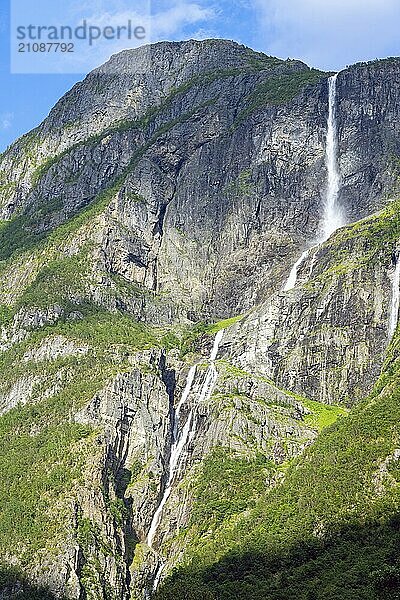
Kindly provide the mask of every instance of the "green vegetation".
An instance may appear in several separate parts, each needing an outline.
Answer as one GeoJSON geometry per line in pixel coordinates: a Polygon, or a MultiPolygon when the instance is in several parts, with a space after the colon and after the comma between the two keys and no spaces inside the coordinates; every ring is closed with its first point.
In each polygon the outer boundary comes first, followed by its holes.
{"type": "Polygon", "coordinates": [[[347,410],[340,406],[334,405],[326,405],[318,402],[303,398],[301,398],[301,403],[311,412],[304,417],[304,421],[311,427],[320,431],[334,424],[339,418],[348,414],[347,410]]]}
{"type": "Polygon", "coordinates": [[[398,600],[400,596],[400,564],[397,558],[397,552],[400,541],[398,518],[391,518],[385,523],[367,522],[363,525],[348,526],[333,534],[326,541],[319,540],[315,537],[284,550],[233,552],[203,571],[178,571],[156,595],[157,600],[183,599],[200,600],[228,600],[245,598],[249,600],[398,600]]]}
{"type": "MultiPolygon", "coordinates": [[[[400,419],[400,337],[397,333],[383,373],[370,397],[352,410],[346,418],[328,426],[335,413],[309,402],[309,408],[315,413],[314,424],[322,429],[320,436],[303,458],[294,460],[287,468],[283,482],[260,494],[254,507],[221,521],[212,536],[192,531],[185,564],[170,577],[157,595],[157,599],[194,598],[224,599],[237,598],[283,600],[311,599],[326,600],[349,600],[353,598],[371,600],[400,597],[400,564],[396,553],[399,542],[398,509],[400,498],[400,468],[395,449],[400,447],[398,424],[400,419]]],[[[202,492],[193,509],[207,515],[207,497],[202,492]]],[[[209,514],[213,511],[213,495],[209,494],[210,505],[209,514]]],[[[219,481],[225,474],[218,472],[219,481]]]]}
{"type": "Polygon", "coordinates": [[[226,329],[234,325],[243,319],[244,315],[240,315],[223,320],[217,322],[206,326],[206,332],[210,335],[215,334],[224,329],[226,329]]]}
{"type": "Polygon", "coordinates": [[[0,193],[5,192],[6,194],[10,194],[15,191],[17,186],[15,182],[9,180],[4,173],[0,173],[0,193]]]}
{"type": "Polygon", "coordinates": [[[323,246],[329,251],[329,265],[322,269],[319,275],[315,275],[305,286],[311,288],[321,283],[325,284],[336,277],[345,277],[349,274],[362,268],[365,272],[375,269],[376,264],[386,263],[390,265],[390,259],[400,237],[400,200],[397,199],[388,203],[384,209],[373,215],[337,231],[323,246]]]}
{"type": "Polygon", "coordinates": [[[5,326],[11,322],[14,314],[11,308],[5,305],[0,304],[0,327],[5,326]]]}
{"type": "Polygon", "coordinates": [[[281,59],[274,57],[265,55],[261,53],[257,53],[251,52],[251,56],[249,56],[248,63],[250,67],[257,71],[260,70],[268,70],[276,68],[288,63],[297,61],[285,61],[281,59]]]}
{"type": "MultiPolygon", "coordinates": [[[[74,423],[72,417],[115,375],[131,368],[128,358],[140,350],[157,346],[170,348],[181,344],[181,339],[174,332],[151,328],[120,313],[112,314],[87,304],[74,307],[72,303],[68,310],[79,309],[80,318],[70,321],[66,312],[57,323],[31,332],[28,338],[1,355],[0,366],[0,386],[5,393],[13,383],[21,379],[35,378],[30,404],[16,407],[0,418],[0,437],[2,441],[2,451],[0,459],[0,549],[4,552],[11,548],[16,549],[24,565],[50,538],[55,549],[62,536],[63,519],[62,500],[80,483],[87,454],[93,451],[93,434],[90,428],[74,423]],[[89,346],[89,351],[82,355],[40,360],[22,359],[27,353],[55,335],[75,341],[78,346],[89,346]],[[55,516],[52,512],[57,505],[61,510],[55,516]],[[47,398],[42,393],[53,390],[47,398]]],[[[44,301],[61,270],[57,264],[49,268],[50,278],[39,277],[40,284],[35,289],[35,300],[44,301]]],[[[109,511],[120,522],[124,509],[120,500],[109,501],[109,511]]],[[[4,309],[4,318],[9,320],[9,310],[4,309]]],[[[33,298],[31,289],[25,300],[33,298]]]]}
{"type": "MultiPolygon", "coordinates": [[[[107,313],[88,307],[81,307],[82,318],[74,321],[64,320],[32,332],[28,338],[1,355],[0,366],[0,384],[2,392],[7,392],[11,384],[21,378],[35,378],[31,401],[24,406],[15,407],[0,418],[0,435],[2,451],[0,458],[0,553],[16,552],[25,566],[41,548],[56,549],[63,538],[63,529],[68,528],[69,509],[63,503],[80,485],[84,485],[84,466],[89,456],[93,460],[96,434],[91,428],[75,422],[74,415],[110,380],[118,373],[131,369],[128,358],[140,350],[163,345],[164,330],[153,330],[125,315],[107,313]],[[42,341],[56,335],[72,340],[79,346],[87,344],[90,348],[86,354],[39,360],[22,360],[27,351],[39,347],[42,341]]],[[[109,503],[110,514],[121,519],[121,506],[117,499],[109,503]]]]}
{"type": "Polygon", "coordinates": [[[113,125],[106,128],[100,132],[85,139],[73,145],[57,155],[50,157],[46,161],[36,168],[32,178],[32,185],[35,187],[40,180],[54,165],[58,163],[66,156],[73,153],[77,148],[87,145],[96,145],[107,137],[122,133],[136,129],[142,130],[147,128],[154,120],[158,116],[172,107],[173,101],[179,96],[198,86],[201,88],[207,87],[213,82],[224,78],[240,76],[247,72],[251,72],[279,65],[282,61],[269,57],[265,57],[265,61],[261,59],[249,61],[248,66],[242,68],[222,69],[204,73],[197,75],[178,87],[171,90],[163,100],[159,106],[155,106],[148,109],[144,115],[137,119],[126,120],[122,120],[113,125]]]}
{"type": "Polygon", "coordinates": [[[105,311],[97,310],[81,320],[63,323],[58,329],[60,334],[72,339],[88,343],[105,352],[109,352],[114,348],[118,348],[122,349],[124,353],[133,353],[139,349],[141,350],[156,347],[164,347],[164,335],[162,329],[151,328],[140,322],[135,321],[132,317],[118,313],[109,313],[105,311]]]}
{"type": "Polygon", "coordinates": [[[118,600],[117,594],[103,578],[102,573],[103,569],[97,556],[101,553],[109,557],[114,552],[109,540],[105,539],[98,524],[78,514],[78,531],[77,538],[84,557],[84,562],[81,577],[81,583],[86,597],[91,598],[97,598],[102,596],[104,591],[107,600],[118,600]],[[95,548],[96,552],[92,552],[95,548]]]}
{"type": "Polygon", "coordinates": [[[18,215],[9,221],[3,222],[0,226],[0,261],[10,257],[17,249],[28,249],[33,246],[44,237],[43,233],[32,234],[26,227],[30,222],[30,218],[25,215],[18,215]]]}
{"type": "Polygon", "coordinates": [[[252,174],[251,169],[244,169],[239,175],[237,179],[227,186],[225,191],[228,195],[232,195],[236,197],[240,197],[243,198],[249,196],[254,191],[254,186],[251,180],[251,176],[252,174]]]}
{"type": "MultiPolygon", "coordinates": [[[[70,309],[79,310],[80,318],[70,321],[66,312],[55,324],[45,326],[40,329],[31,331],[29,337],[0,355],[0,383],[4,392],[21,377],[35,376],[42,381],[52,381],[63,368],[76,368],[77,360],[82,367],[93,369],[93,373],[98,371],[107,377],[119,371],[126,371],[129,367],[128,357],[138,351],[154,347],[172,347],[173,339],[162,329],[151,328],[121,313],[109,313],[93,305],[88,304],[75,307],[71,305],[70,309]],[[71,357],[50,361],[33,361],[25,362],[23,358],[25,353],[40,346],[42,341],[57,335],[76,342],[78,346],[89,346],[91,350],[88,354],[79,358],[71,357]]],[[[40,396],[41,388],[36,389],[36,395],[40,396]]]]}
{"type": "Polygon", "coordinates": [[[240,113],[236,120],[235,125],[238,126],[249,116],[258,110],[270,106],[276,106],[292,101],[307,85],[314,85],[327,76],[327,74],[314,69],[305,69],[305,70],[283,75],[270,76],[266,81],[258,85],[254,92],[246,99],[246,109],[240,113]]]}
{"type": "Polygon", "coordinates": [[[51,593],[43,587],[34,586],[26,580],[16,568],[12,568],[8,565],[2,565],[0,562],[0,588],[2,595],[7,596],[7,600],[67,600],[63,597],[59,597],[58,599],[51,593]]]}
{"type": "MultiPolygon", "coordinates": [[[[204,110],[213,104],[216,100],[209,100],[159,127],[151,136],[148,141],[136,150],[128,163],[122,170],[109,187],[103,190],[94,198],[90,204],[82,209],[65,223],[60,226],[44,231],[37,226],[43,223],[44,218],[48,217],[59,210],[59,199],[42,204],[36,212],[28,212],[18,215],[11,220],[0,225],[0,261],[5,261],[17,253],[32,249],[40,245],[44,246],[45,242],[56,245],[65,238],[104,210],[111,200],[120,190],[128,176],[133,170],[145,152],[155,144],[160,137],[178,125],[187,121],[200,110],[204,110]]],[[[101,133],[99,139],[97,135],[92,141],[98,142],[103,138],[101,133]]],[[[73,151],[73,147],[69,151],[73,151]]]]}
{"type": "Polygon", "coordinates": [[[35,279],[24,291],[18,302],[18,307],[27,306],[33,306],[42,308],[57,304],[60,304],[65,307],[74,305],[73,299],[75,298],[75,304],[79,304],[79,300],[88,297],[87,282],[90,270],[90,265],[87,252],[84,248],[82,252],[75,256],[59,258],[50,261],[40,270],[35,279]]]}
{"type": "Polygon", "coordinates": [[[256,57],[253,56],[249,57],[247,64],[240,68],[222,69],[218,69],[197,75],[193,77],[183,84],[176,88],[172,89],[169,94],[163,102],[163,107],[172,101],[177,96],[186,93],[196,87],[203,88],[208,87],[214,82],[226,78],[243,76],[248,73],[252,73],[264,70],[270,70],[284,64],[282,60],[272,57],[265,56],[261,54],[256,57]]]}
{"type": "MultiPolygon", "coordinates": [[[[66,156],[71,155],[79,148],[86,145],[96,145],[106,138],[112,136],[136,129],[143,130],[149,127],[156,117],[171,109],[176,98],[197,87],[203,89],[210,86],[213,82],[225,78],[242,76],[249,73],[265,70],[271,70],[281,65],[293,61],[284,61],[258,53],[250,52],[248,62],[239,68],[219,69],[204,73],[194,77],[178,87],[171,90],[158,106],[151,107],[143,116],[137,119],[122,120],[64,150],[57,155],[52,156],[36,167],[32,177],[32,186],[35,187],[51,168],[61,162],[66,156]]],[[[313,83],[318,72],[313,70],[307,71],[303,73],[271,78],[274,83],[266,83],[267,89],[267,95],[270,103],[281,103],[295,96],[305,83],[313,83]]],[[[36,160],[35,148],[38,138],[37,129],[20,138],[21,149],[34,164],[36,160]]],[[[252,103],[258,103],[260,95],[265,93],[261,86],[257,92],[249,98],[252,103]]],[[[22,218],[15,222],[14,233],[24,228],[26,219],[22,218]]],[[[10,191],[16,185],[12,182],[3,185],[5,191],[10,191]]],[[[66,129],[72,125],[67,124],[66,129]]],[[[0,180],[0,190],[2,189],[0,180]]]]}
{"type": "MultiPolygon", "coordinates": [[[[157,600],[230,600],[237,597],[252,600],[383,600],[400,598],[399,524],[400,468],[396,450],[400,447],[400,334],[391,346],[383,372],[372,395],[349,413],[339,406],[328,406],[295,396],[311,412],[304,417],[305,423],[321,433],[302,458],[277,466],[260,453],[247,456],[227,448],[215,448],[196,469],[191,481],[194,503],[189,526],[178,534],[187,541],[183,565],[172,574],[157,595],[157,600]]],[[[220,330],[236,325],[241,316],[211,324],[200,323],[188,328],[165,329],[149,327],[120,312],[110,313],[95,305],[90,297],[92,245],[87,241],[75,256],[62,256],[58,249],[79,229],[99,215],[119,191],[138,160],[162,134],[189,118],[193,111],[160,127],[143,147],[139,148],[117,179],[76,216],[50,233],[38,233],[34,226],[61,207],[60,198],[40,207],[38,215],[19,215],[12,222],[0,224],[0,259],[7,261],[15,252],[40,247],[46,260],[13,309],[0,304],[0,324],[7,325],[20,307],[61,305],[63,312],[56,322],[28,332],[28,337],[0,355],[0,386],[2,395],[23,377],[34,380],[32,395],[25,406],[18,405],[0,418],[0,552],[4,555],[17,554],[23,567],[32,564],[41,550],[56,554],[70,525],[71,504],[85,482],[85,466],[96,459],[99,432],[77,422],[76,415],[111,378],[132,368],[132,357],[139,351],[158,347],[179,349],[181,358],[195,352],[220,330]],[[56,334],[88,347],[85,354],[35,360],[25,355],[56,334]]],[[[339,231],[326,245],[337,262],[320,277],[341,276],[392,251],[400,235],[399,202],[394,202],[379,214],[339,231]],[[363,245],[363,252],[357,257],[358,247],[352,245],[353,240],[363,245]]],[[[278,104],[294,97],[304,86],[320,79],[324,74],[309,71],[292,76],[276,77],[254,93],[247,115],[265,103],[278,104]]],[[[95,522],[78,514],[78,541],[84,554],[92,555],[91,548],[103,543],[102,552],[110,551],[95,522]]],[[[108,512],[119,526],[124,522],[126,507],[121,497],[105,497],[108,512]]],[[[87,561],[82,569],[85,594],[97,593],[97,566],[87,561]]],[[[124,492],[140,477],[145,466],[138,462],[117,483],[124,492]]],[[[221,378],[251,378],[251,374],[220,360],[221,378]]],[[[246,169],[239,176],[234,189],[242,195],[251,194],[251,174],[246,169]]],[[[133,295],[145,293],[140,288],[113,277],[113,281],[133,295]]],[[[18,598],[52,598],[44,591],[27,589],[18,598]]],[[[11,583],[18,575],[7,570],[0,574],[0,586],[11,583]]],[[[38,179],[57,162],[56,158],[37,170],[38,179]]],[[[114,133],[138,126],[126,121],[113,129],[114,133]]],[[[143,374],[152,372],[152,365],[143,365],[143,374]]],[[[188,91],[187,83],[172,94],[188,91]]],[[[133,194],[131,201],[144,201],[133,194]]]]}
{"type": "Polygon", "coordinates": [[[218,362],[219,368],[219,372],[220,376],[223,380],[226,378],[230,378],[234,377],[240,379],[256,378],[252,374],[239,368],[225,360],[219,360],[218,362]]]}
{"type": "Polygon", "coordinates": [[[229,328],[242,319],[244,315],[240,315],[235,317],[210,324],[203,322],[198,323],[191,327],[185,329],[181,332],[180,353],[180,357],[183,358],[188,354],[196,352],[202,337],[214,335],[223,329],[229,328]]]}
{"type": "Polygon", "coordinates": [[[400,58],[398,57],[386,57],[388,58],[379,59],[375,59],[370,61],[364,62],[359,62],[354,64],[347,68],[352,69],[354,69],[362,67],[372,67],[372,68],[376,67],[385,66],[389,64],[396,64],[400,62],[400,58]]]}
{"type": "Polygon", "coordinates": [[[0,261],[5,261],[19,253],[41,247],[47,242],[47,247],[56,246],[82,226],[102,212],[111,200],[118,192],[124,180],[122,175],[113,185],[99,193],[90,205],[85,207],[63,224],[53,229],[43,230],[38,227],[45,217],[49,217],[61,208],[59,199],[41,205],[40,210],[34,213],[28,212],[18,215],[9,221],[0,226],[0,261]]]}
{"type": "Polygon", "coordinates": [[[189,525],[195,526],[200,535],[220,524],[226,519],[251,507],[255,506],[257,500],[266,487],[266,479],[276,472],[277,467],[262,454],[255,457],[245,457],[221,447],[214,449],[210,455],[205,458],[195,484],[196,494],[196,501],[189,525]]]}
{"type": "MultiPolygon", "coordinates": [[[[57,504],[59,495],[67,493],[74,481],[80,477],[83,453],[77,450],[78,443],[87,440],[90,432],[87,428],[80,425],[60,421],[60,416],[64,411],[53,400],[34,407],[26,407],[12,410],[0,419],[0,437],[2,441],[2,450],[0,458],[0,492],[1,512],[0,547],[5,551],[12,548],[19,549],[27,561],[35,551],[44,546],[49,538],[63,523],[51,522],[49,517],[57,504]]],[[[84,381],[81,381],[75,392],[83,392],[84,381]]]]}
{"type": "Polygon", "coordinates": [[[333,239],[331,244],[338,245],[344,245],[343,242],[356,238],[361,239],[365,239],[367,242],[365,261],[368,261],[377,251],[386,250],[400,237],[400,200],[396,199],[388,204],[382,211],[355,223],[339,231],[333,239]]]}

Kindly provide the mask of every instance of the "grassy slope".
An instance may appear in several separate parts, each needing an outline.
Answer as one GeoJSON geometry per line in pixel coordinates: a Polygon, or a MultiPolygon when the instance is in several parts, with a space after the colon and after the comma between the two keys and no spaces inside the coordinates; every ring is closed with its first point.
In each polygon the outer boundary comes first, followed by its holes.
{"type": "Polygon", "coordinates": [[[82,466],[93,449],[93,432],[90,428],[74,423],[74,415],[117,373],[129,369],[128,356],[142,349],[164,344],[159,331],[152,331],[123,315],[107,313],[93,309],[85,314],[83,319],[72,323],[61,322],[31,333],[30,337],[1,355],[0,368],[0,389],[5,392],[22,378],[35,377],[36,383],[33,389],[31,403],[24,406],[18,406],[0,418],[1,451],[0,456],[0,554],[16,553],[24,563],[28,563],[37,549],[43,547],[54,537],[54,547],[62,532],[62,512],[52,515],[52,509],[62,496],[67,496],[74,485],[82,483],[82,466]],[[22,360],[26,351],[39,347],[42,341],[55,335],[62,336],[79,344],[90,344],[90,350],[86,355],[64,357],[53,360],[22,360]]]}
{"type": "MultiPolygon", "coordinates": [[[[398,420],[397,365],[395,361],[389,363],[373,396],[337,425],[330,426],[339,414],[337,409],[322,409],[314,403],[307,405],[313,411],[308,420],[323,433],[305,459],[278,469],[260,456],[247,460],[218,448],[204,463],[197,485],[197,500],[190,525],[194,535],[187,549],[187,564],[160,592],[160,598],[302,598],[346,598],[347,588],[361,598],[375,598],[378,590],[395,584],[397,566],[391,549],[397,541],[394,517],[396,510],[396,486],[380,498],[372,491],[373,471],[398,445],[396,425],[398,420]],[[353,553],[355,564],[347,576],[343,573],[349,552],[353,553]],[[265,491],[265,479],[275,480],[278,484],[268,495],[265,491]],[[373,547],[372,540],[378,530],[381,543],[373,547]],[[366,485],[371,485],[371,494],[365,495],[366,485]],[[286,476],[285,484],[279,484],[283,472],[286,476]]],[[[0,367],[2,390],[6,389],[22,375],[37,375],[43,380],[36,391],[39,396],[46,382],[51,383],[57,373],[74,373],[73,381],[66,376],[61,390],[41,403],[16,408],[0,419],[2,450],[0,461],[0,548],[3,555],[16,550],[26,565],[51,536],[56,551],[61,512],[49,519],[52,508],[61,495],[68,496],[79,477],[82,462],[90,452],[93,431],[70,422],[72,417],[110,377],[127,368],[126,357],[140,349],[155,346],[180,346],[182,356],[195,349],[198,336],[214,333],[233,320],[213,326],[199,325],[189,332],[172,333],[148,328],[121,314],[112,314],[92,305],[69,306],[68,297],[76,282],[76,273],[85,271],[85,251],[73,258],[58,258],[43,267],[14,307],[60,302],[68,311],[78,307],[84,319],[74,322],[61,321],[30,334],[29,338],[2,355],[0,367]],[[21,364],[22,355],[53,333],[90,345],[92,349],[87,356],[21,364]]],[[[355,226],[348,234],[370,238],[372,255],[377,243],[392,244],[399,231],[394,205],[379,217],[355,226]]],[[[396,463],[392,461],[388,466],[392,483],[397,480],[396,463]]],[[[0,319],[9,323],[13,308],[1,311],[0,319]]],[[[80,229],[74,227],[65,232],[62,226],[63,241],[80,229]]],[[[57,234],[48,243],[52,248],[57,234]]],[[[86,294],[80,283],[77,291],[86,294]]]]}
{"type": "MultiPolygon", "coordinates": [[[[168,580],[157,596],[160,600],[189,598],[228,599],[234,598],[283,600],[316,598],[325,600],[391,598],[400,598],[400,563],[397,550],[400,539],[400,518],[398,514],[400,495],[400,468],[395,450],[400,447],[400,337],[399,333],[391,349],[390,357],[373,393],[346,418],[325,429],[306,455],[289,466],[284,482],[268,493],[261,494],[255,506],[233,519],[220,519],[213,537],[207,534],[206,527],[202,528],[203,534],[189,545],[186,557],[187,563],[168,580]]],[[[235,468],[228,462],[221,466],[221,457],[214,457],[204,470],[209,482],[198,485],[198,500],[193,512],[202,517],[224,506],[224,490],[238,488],[236,496],[229,499],[230,505],[241,500],[245,490],[259,482],[266,465],[248,463],[246,467],[235,468]],[[241,470],[244,476],[237,486],[241,470]]]]}
{"type": "MultiPolygon", "coordinates": [[[[138,120],[123,120],[55,155],[51,156],[41,164],[37,165],[35,148],[41,142],[36,129],[29,133],[16,142],[20,145],[21,160],[28,159],[28,164],[34,163],[35,168],[32,174],[31,186],[34,190],[50,170],[60,165],[65,157],[71,155],[82,146],[97,146],[110,136],[120,136],[127,132],[141,131],[146,141],[133,152],[131,159],[122,172],[92,199],[89,205],[81,209],[75,216],[69,215],[73,223],[95,216],[102,210],[122,186],[126,178],[146,151],[162,136],[181,123],[190,120],[198,110],[214,103],[216,99],[210,99],[187,113],[171,120],[171,112],[176,102],[180,102],[182,97],[195,87],[207,94],[208,88],[214,81],[239,78],[270,72],[264,83],[256,84],[255,91],[245,98],[245,108],[240,114],[234,125],[239,125],[254,113],[269,106],[276,106],[290,102],[307,86],[316,84],[328,74],[306,67],[301,71],[292,71],[291,61],[284,61],[249,51],[249,58],[247,63],[238,68],[217,70],[206,72],[194,77],[179,87],[171,91],[158,106],[153,106],[138,120]],[[162,117],[164,122],[152,131],[162,117]],[[278,70],[286,67],[288,71],[283,74],[278,70]]],[[[38,206],[28,207],[14,216],[10,221],[0,222],[0,262],[6,260],[19,251],[39,246],[52,234],[53,226],[43,232],[42,224],[49,222],[54,215],[60,215],[65,199],[60,198],[45,201],[39,199],[38,206]]],[[[10,182],[0,172],[0,191],[7,191],[12,194],[16,186],[16,182],[10,182]]]]}

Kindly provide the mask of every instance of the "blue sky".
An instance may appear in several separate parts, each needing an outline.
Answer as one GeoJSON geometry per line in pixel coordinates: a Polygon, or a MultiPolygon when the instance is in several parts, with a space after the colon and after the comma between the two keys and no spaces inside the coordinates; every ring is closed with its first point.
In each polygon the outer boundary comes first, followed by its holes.
{"type": "Polygon", "coordinates": [[[150,0],[151,21],[147,21],[145,0],[65,0],[61,3],[50,0],[0,0],[0,151],[15,139],[41,122],[58,99],[76,82],[82,79],[86,72],[113,53],[129,45],[126,41],[100,43],[80,68],[75,65],[75,74],[11,74],[10,69],[10,12],[22,15],[25,3],[27,16],[32,5],[44,23],[52,24],[57,20],[64,22],[66,9],[81,17],[95,18],[99,24],[123,23],[130,14],[135,19],[141,18],[150,23],[152,40],[218,37],[232,39],[272,55],[302,59],[310,65],[329,70],[338,70],[357,61],[400,55],[400,0],[150,0]]]}

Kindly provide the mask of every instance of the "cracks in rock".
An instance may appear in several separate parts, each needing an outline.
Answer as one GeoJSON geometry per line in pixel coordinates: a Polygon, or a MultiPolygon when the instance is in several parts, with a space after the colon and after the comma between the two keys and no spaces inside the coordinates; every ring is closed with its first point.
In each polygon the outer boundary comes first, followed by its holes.
{"type": "Polygon", "coordinates": [[[161,487],[159,496],[159,500],[162,498],[165,491],[165,487],[167,482],[167,470],[169,465],[172,445],[174,443],[176,422],[175,421],[175,402],[176,380],[176,374],[175,370],[167,368],[166,359],[166,355],[162,353],[159,364],[159,369],[161,374],[161,378],[169,398],[169,426],[170,428],[167,443],[162,460],[163,467],[164,471],[162,476],[161,487]]]}
{"type": "Polygon", "coordinates": [[[124,568],[119,568],[122,583],[121,600],[128,600],[130,596],[131,579],[130,566],[133,560],[135,547],[139,540],[133,528],[132,500],[126,497],[126,491],[130,483],[132,474],[130,470],[125,466],[127,461],[129,448],[129,438],[132,421],[134,415],[130,406],[122,405],[120,417],[116,425],[116,433],[115,442],[108,447],[102,475],[102,480],[104,499],[106,506],[111,507],[110,489],[117,500],[124,508],[119,518],[112,513],[114,535],[114,539],[117,549],[117,555],[123,559],[124,568]]]}
{"type": "Polygon", "coordinates": [[[263,199],[260,194],[260,196],[258,198],[257,204],[255,212],[255,219],[258,223],[258,224],[261,229],[262,224],[260,218],[262,201],[263,199]]]}
{"type": "Polygon", "coordinates": [[[152,588],[146,590],[145,597],[150,598],[152,594],[157,588],[158,583],[165,566],[165,561],[159,553],[153,546],[154,536],[160,523],[161,511],[166,498],[168,498],[168,489],[171,483],[168,472],[171,466],[173,446],[176,440],[177,431],[176,410],[174,405],[176,389],[176,373],[174,369],[168,369],[166,355],[163,351],[159,360],[158,368],[169,399],[169,431],[166,440],[166,446],[162,457],[163,471],[160,483],[160,490],[157,498],[156,509],[153,515],[147,538],[147,544],[154,555],[156,559],[156,567],[151,576],[152,588]]]}
{"type": "Polygon", "coordinates": [[[155,238],[158,234],[162,239],[162,237],[164,233],[164,224],[166,212],[169,202],[165,202],[167,203],[162,203],[158,214],[158,218],[156,223],[153,229],[153,235],[155,238]]]}
{"type": "MultiPolygon", "coordinates": [[[[161,203],[158,214],[157,219],[152,232],[156,245],[153,262],[153,291],[158,291],[158,261],[160,253],[162,243],[164,235],[164,226],[167,210],[169,206],[175,198],[176,188],[176,184],[174,184],[173,190],[171,194],[169,199],[161,203]]],[[[178,177],[178,171],[175,176],[178,177]]]]}
{"type": "Polygon", "coordinates": [[[161,375],[161,379],[165,387],[170,403],[174,403],[175,394],[176,386],[176,373],[174,369],[167,369],[167,357],[165,351],[162,351],[159,360],[157,367],[159,372],[161,375]]]}
{"type": "MultiPolygon", "coordinates": [[[[80,542],[76,545],[75,551],[73,567],[70,566],[68,570],[68,581],[74,572],[77,583],[77,591],[79,591],[79,596],[78,600],[86,600],[87,593],[82,584],[82,579],[83,571],[86,561],[82,547],[80,542]]],[[[79,528],[79,524],[81,516],[81,508],[78,503],[74,502],[74,526],[77,532],[79,528]]]]}
{"type": "Polygon", "coordinates": [[[134,264],[136,266],[140,268],[147,268],[148,266],[142,259],[140,256],[130,253],[124,258],[125,262],[134,264]]]}

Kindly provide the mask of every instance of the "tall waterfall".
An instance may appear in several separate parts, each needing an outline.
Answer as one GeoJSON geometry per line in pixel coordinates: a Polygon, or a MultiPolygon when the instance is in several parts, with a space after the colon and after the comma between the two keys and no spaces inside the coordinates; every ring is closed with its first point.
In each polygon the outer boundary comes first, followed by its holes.
{"type": "MultiPolygon", "coordinates": [[[[185,388],[173,416],[173,422],[172,427],[173,435],[169,465],[168,477],[163,496],[159,505],[153,517],[147,537],[147,545],[154,551],[154,543],[157,532],[165,505],[171,494],[173,485],[180,471],[185,449],[187,445],[195,436],[197,424],[197,404],[207,402],[210,398],[214,388],[218,375],[215,365],[220,345],[224,334],[224,330],[220,330],[216,335],[211,353],[209,359],[210,364],[207,370],[202,384],[198,392],[197,397],[190,410],[183,427],[179,428],[180,413],[183,406],[186,402],[191,392],[196,375],[197,369],[196,365],[190,368],[187,378],[185,388]]],[[[153,586],[153,592],[157,589],[164,567],[164,563],[160,564],[153,586]]]]}
{"type": "Polygon", "coordinates": [[[328,92],[329,103],[326,145],[326,155],[325,159],[328,175],[328,181],[321,227],[321,233],[317,243],[304,252],[292,267],[288,278],[282,291],[288,291],[295,287],[300,266],[304,263],[313,249],[317,251],[319,246],[327,240],[334,232],[345,224],[345,216],[338,202],[341,184],[338,155],[339,156],[337,119],[337,80],[338,74],[329,78],[328,82],[329,94],[328,92]]]}
{"type": "Polygon", "coordinates": [[[399,315],[400,301],[400,254],[397,254],[396,259],[395,269],[392,276],[392,296],[390,317],[389,326],[389,338],[392,338],[396,330],[398,322],[399,315]]]}
{"type": "Polygon", "coordinates": [[[329,105],[327,135],[326,148],[326,163],[328,174],[328,182],[322,226],[322,235],[319,243],[326,241],[334,232],[345,224],[345,220],[343,212],[338,204],[341,182],[338,157],[339,152],[338,143],[337,118],[337,80],[338,74],[329,78],[329,105]]]}

